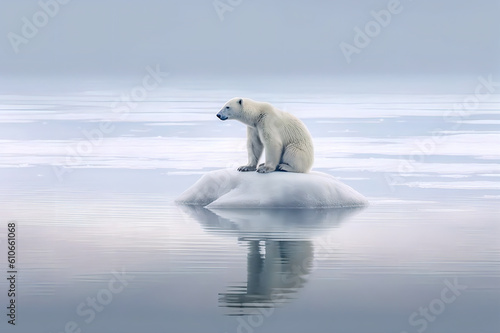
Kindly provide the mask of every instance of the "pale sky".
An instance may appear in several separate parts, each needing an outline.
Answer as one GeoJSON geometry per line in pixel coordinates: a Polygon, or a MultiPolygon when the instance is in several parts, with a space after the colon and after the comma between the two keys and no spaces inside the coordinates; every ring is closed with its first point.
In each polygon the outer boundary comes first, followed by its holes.
{"type": "MultiPolygon", "coordinates": [[[[213,0],[168,1],[160,0],[122,1],[72,0],[55,10],[53,5],[48,7],[54,17],[42,13],[38,1],[12,1],[2,0],[0,4],[0,75],[26,75],[93,74],[104,75],[136,73],[148,65],[160,64],[179,75],[276,74],[321,74],[326,76],[376,74],[404,75],[409,74],[482,75],[500,72],[500,0],[459,1],[455,0],[401,0],[396,14],[391,14],[390,23],[384,27],[377,23],[380,29],[366,47],[351,55],[351,63],[347,62],[339,46],[343,42],[354,45],[355,27],[363,29],[367,23],[376,29],[371,11],[387,9],[392,0],[361,1],[343,0],[327,1],[217,0],[232,9],[222,13],[222,21],[215,9],[213,0]],[[35,34],[27,28],[23,17],[33,24],[34,16],[41,26],[35,34]],[[33,34],[26,39],[22,29],[33,34]]],[[[41,0],[49,5],[57,0],[41,0]]]]}

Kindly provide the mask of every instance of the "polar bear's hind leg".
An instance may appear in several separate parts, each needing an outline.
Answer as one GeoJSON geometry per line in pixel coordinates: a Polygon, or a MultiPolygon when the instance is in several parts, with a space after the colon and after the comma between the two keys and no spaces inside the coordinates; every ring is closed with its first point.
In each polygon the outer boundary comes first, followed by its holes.
{"type": "Polygon", "coordinates": [[[301,149],[294,147],[287,147],[282,157],[282,160],[278,166],[276,170],[291,172],[302,173],[306,173],[310,170],[312,163],[311,158],[309,153],[301,149]]]}

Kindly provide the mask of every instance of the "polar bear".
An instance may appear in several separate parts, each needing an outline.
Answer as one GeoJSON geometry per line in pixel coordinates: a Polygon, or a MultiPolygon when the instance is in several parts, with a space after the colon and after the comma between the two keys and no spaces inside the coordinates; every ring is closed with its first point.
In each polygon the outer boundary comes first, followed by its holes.
{"type": "Polygon", "coordinates": [[[250,99],[237,97],[229,100],[217,114],[218,118],[222,120],[235,119],[247,125],[247,136],[248,164],[238,168],[238,171],[256,171],[260,173],[267,173],[275,171],[284,171],[300,173],[306,173],[311,169],[314,159],[314,150],[310,133],[304,124],[295,116],[277,109],[268,103],[254,101],[250,99]],[[265,149],[265,162],[257,166],[264,149],[265,149]]]}

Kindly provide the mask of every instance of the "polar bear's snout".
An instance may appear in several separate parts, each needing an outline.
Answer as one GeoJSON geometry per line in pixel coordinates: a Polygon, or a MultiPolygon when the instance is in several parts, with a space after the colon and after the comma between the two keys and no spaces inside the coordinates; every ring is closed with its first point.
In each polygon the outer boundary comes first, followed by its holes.
{"type": "Polygon", "coordinates": [[[228,117],[222,114],[221,113],[220,111],[216,116],[220,119],[223,120],[227,120],[228,118],[228,117]]]}

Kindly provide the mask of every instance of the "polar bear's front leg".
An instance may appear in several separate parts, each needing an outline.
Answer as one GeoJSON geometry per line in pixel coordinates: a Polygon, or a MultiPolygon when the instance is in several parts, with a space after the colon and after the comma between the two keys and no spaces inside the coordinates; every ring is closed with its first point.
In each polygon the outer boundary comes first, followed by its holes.
{"type": "Polygon", "coordinates": [[[257,172],[262,173],[267,173],[275,171],[279,163],[281,157],[282,151],[282,145],[280,142],[274,141],[272,139],[264,143],[266,153],[266,157],[265,164],[261,165],[257,168],[257,172]]]}
{"type": "Polygon", "coordinates": [[[238,171],[246,172],[247,171],[256,171],[258,162],[262,154],[264,147],[259,137],[256,129],[247,126],[247,142],[248,160],[248,164],[238,168],[238,171]]]}

